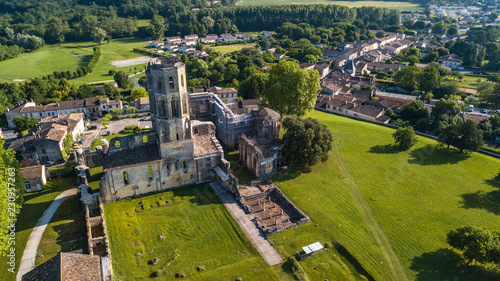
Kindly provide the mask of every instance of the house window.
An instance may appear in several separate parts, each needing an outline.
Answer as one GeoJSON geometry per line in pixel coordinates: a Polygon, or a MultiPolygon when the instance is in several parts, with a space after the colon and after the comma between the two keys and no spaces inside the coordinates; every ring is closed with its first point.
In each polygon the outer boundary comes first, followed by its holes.
{"type": "Polygon", "coordinates": [[[187,168],[187,164],[185,160],[183,162],[183,168],[187,168]]]}
{"type": "Polygon", "coordinates": [[[153,177],[152,168],[150,164],[148,167],[148,176],[150,180],[154,178],[153,177]]]}
{"type": "Polygon", "coordinates": [[[46,150],[45,149],[41,149],[41,151],[44,155],[46,152],[46,150]]]}
{"type": "Polygon", "coordinates": [[[26,190],[27,191],[31,191],[31,187],[29,181],[26,181],[24,185],[26,190]]]}
{"type": "Polygon", "coordinates": [[[127,171],[124,171],[123,174],[123,179],[125,184],[128,184],[129,182],[128,174],[127,171]]]}

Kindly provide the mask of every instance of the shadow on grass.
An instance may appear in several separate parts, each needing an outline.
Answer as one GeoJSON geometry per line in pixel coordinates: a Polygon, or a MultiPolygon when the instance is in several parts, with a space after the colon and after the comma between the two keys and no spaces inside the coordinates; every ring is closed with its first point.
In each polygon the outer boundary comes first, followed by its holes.
{"type": "Polygon", "coordinates": [[[172,190],[174,197],[195,197],[188,200],[195,205],[201,205],[220,204],[222,203],[219,198],[215,192],[209,184],[203,184],[199,185],[194,185],[177,188],[172,190]]]}
{"type": "Polygon", "coordinates": [[[410,157],[408,161],[411,164],[415,164],[424,166],[431,165],[437,165],[456,164],[460,162],[469,158],[469,155],[451,151],[447,149],[440,147],[436,145],[428,145],[423,147],[415,149],[410,152],[410,157]]]}
{"type": "Polygon", "coordinates": [[[401,152],[401,151],[397,146],[390,144],[386,145],[377,145],[370,148],[369,153],[384,154],[395,154],[401,152]]]}
{"type": "Polygon", "coordinates": [[[470,281],[479,280],[485,281],[490,280],[500,280],[500,274],[486,269],[480,266],[466,266],[462,257],[453,250],[443,248],[432,252],[424,253],[420,256],[413,258],[410,267],[416,274],[416,281],[442,280],[472,280],[470,281]]]}
{"type": "MultiPolygon", "coordinates": [[[[273,182],[281,182],[291,180],[296,178],[300,176],[301,174],[306,173],[311,173],[313,169],[309,166],[293,166],[289,172],[285,175],[276,174],[273,178],[272,177],[273,182]]],[[[321,162],[320,164],[317,165],[321,165],[321,162]]]]}
{"type": "Polygon", "coordinates": [[[460,207],[467,209],[483,209],[487,211],[495,214],[500,216],[500,190],[495,190],[490,192],[478,191],[471,193],[461,194],[462,201],[461,202],[462,206],[460,207]]]}
{"type": "Polygon", "coordinates": [[[358,261],[348,250],[339,243],[335,243],[334,246],[337,252],[348,262],[352,265],[359,274],[363,275],[366,279],[371,281],[375,281],[375,280],[358,261]]]}
{"type": "Polygon", "coordinates": [[[500,179],[497,178],[497,177],[493,177],[495,178],[485,180],[485,183],[492,186],[492,187],[499,188],[500,188],[500,179]]]}

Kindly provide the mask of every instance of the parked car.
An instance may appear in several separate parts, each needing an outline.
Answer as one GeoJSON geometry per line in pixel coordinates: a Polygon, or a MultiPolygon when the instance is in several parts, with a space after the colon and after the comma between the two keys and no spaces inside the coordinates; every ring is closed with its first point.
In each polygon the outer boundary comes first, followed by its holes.
{"type": "Polygon", "coordinates": [[[144,117],[139,120],[140,121],[147,121],[147,117],[144,117]]]}
{"type": "Polygon", "coordinates": [[[108,131],[107,130],[106,135],[110,136],[108,135],[111,135],[111,133],[112,132],[108,131]]]}
{"type": "Polygon", "coordinates": [[[474,111],[474,105],[470,104],[472,105],[469,105],[469,111],[474,111]]]}
{"type": "Polygon", "coordinates": [[[97,129],[97,126],[91,126],[90,125],[89,130],[93,130],[97,129]]]}
{"type": "Polygon", "coordinates": [[[84,139],[80,139],[77,141],[81,144],[83,144],[85,140],[84,139]]]}
{"type": "Polygon", "coordinates": [[[91,117],[90,120],[93,121],[97,121],[98,119],[98,117],[91,117]]]}
{"type": "Polygon", "coordinates": [[[49,161],[45,163],[46,166],[50,166],[54,165],[54,162],[53,161],[49,161]]]}
{"type": "Polygon", "coordinates": [[[54,164],[63,164],[67,162],[67,160],[63,158],[64,159],[61,159],[54,161],[54,164]]]}
{"type": "Polygon", "coordinates": [[[487,109],[483,109],[482,108],[481,113],[487,113],[487,109]]]}

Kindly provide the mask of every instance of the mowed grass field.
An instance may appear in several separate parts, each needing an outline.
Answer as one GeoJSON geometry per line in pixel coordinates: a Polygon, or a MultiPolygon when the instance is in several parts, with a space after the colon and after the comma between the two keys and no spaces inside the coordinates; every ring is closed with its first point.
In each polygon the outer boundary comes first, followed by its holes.
{"type": "Polygon", "coordinates": [[[0,77],[7,78],[7,80],[20,79],[26,79],[36,77],[53,73],[55,71],[75,71],[80,67],[82,67],[86,58],[82,58],[75,54],[71,54],[72,50],[67,50],[54,46],[46,46],[32,53],[24,53],[15,58],[10,59],[0,62],[0,77]]]}
{"type": "MultiPolygon", "coordinates": [[[[293,254],[302,246],[319,241],[323,243],[337,241],[348,250],[375,280],[500,280],[500,275],[486,273],[475,267],[461,267],[459,254],[446,244],[446,234],[453,228],[468,224],[482,226],[492,230],[500,230],[500,201],[499,191],[491,181],[500,169],[500,160],[476,153],[466,157],[456,152],[438,148],[435,141],[420,137],[416,146],[408,151],[402,152],[393,147],[392,129],[316,111],[309,114],[330,128],[334,137],[333,148],[327,162],[300,170],[295,170],[287,176],[274,179],[274,183],[311,219],[310,223],[271,237],[276,247],[285,256],[293,254]]],[[[334,262],[326,260],[321,262],[308,259],[301,263],[311,280],[323,280],[331,275],[328,267],[334,262]]]]}
{"type": "Polygon", "coordinates": [[[398,9],[402,11],[411,11],[415,12],[423,9],[417,4],[407,2],[385,1],[347,1],[325,0],[241,0],[235,5],[246,6],[269,5],[283,5],[296,4],[300,5],[309,4],[330,4],[341,5],[351,7],[376,6],[375,7],[385,8],[398,9]]]}
{"type": "Polygon", "coordinates": [[[101,48],[101,57],[94,69],[92,73],[86,76],[70,80],[71,83],[78,85],[93,82],[113,80],[113,76],[109,75],[109,70],[124,71],[129,75],[144,69],[146,63],[138,65],[118,68],[111,64],[112,61],[134,58],[143,56],[144,55],[133,51],[134,48],[140,48],[148,46],[148,42],[135,38],[126,38],[124,39],[116,39],[110,40],[110,43],[104,42],[100,45],[92,42],[66,43],[55,45],[46,46],[32,53],[26,53],[14,58],[0,62],[0,82],[5,81],[11,82],[15,79],[27,79],[41,76],[51,74],[55,71],[74,71],[83,66],[91,57],[93,50],[96,46],[101,48]]]}
{"type": "Polygon", "coordinates": [[[292,280],[292,277],[283,272],[280,264],[270,268],[251,243],[208,184],[180,188],[175,190],[133,199],[110,203],[104,205],[107,227],[114,264],[113,269],[118,280],[136,280],[149,279],[150,275],[159,268],[164,268],[158,280],[174,280],[177,273],[185,274],[185,280],[236,280],[239,276],[244,280],[292,280]],[[148,264],[154,257],[159,259],[158,264],[148,264]]]}
{"type": "Polygon", "coordinates": [[[216,51],[222,53],[220,54],[230,53],[235,51],[239,51],[243,48],[248,47],[255,47],[256,45],[252,43],[248,44],[237,44],[229,45],[213,46],[209,46],[212,48],[216,51]]]}

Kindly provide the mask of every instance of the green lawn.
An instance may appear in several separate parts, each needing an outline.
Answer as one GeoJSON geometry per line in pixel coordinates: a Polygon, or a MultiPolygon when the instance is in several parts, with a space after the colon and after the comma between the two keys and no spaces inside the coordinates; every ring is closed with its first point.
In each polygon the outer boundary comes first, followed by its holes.
{"type": "Polygon", "coordinates": [[[108,234],[114,263],[113,270],[118,280],[141,280],[146,279],[159,268],[164,268],[160,280],[174,280],[176,274],[182,272],[188,280],[236,280],[239,276],[244,280],[292,280],[281,268],[281,264],[270,268],[251,243],[208,184],[180,188],[170,191],[138,198],[104,204],[108,234]],[[154,257],[159,259],[158,264],[148,264],[154,257]]]}
{"type": "Polygon", "coordinates": [[[222,54],[229,53],[236,51],[240,51],[242,48],[247,47],[253,47],[256,45],[252,43],[248,44],[237,44],[229,45],[213,46],[209,46],[212,48],[216,51],[222,53],[222,54]]]}
{"type": "Polygon", "coordinates": [[[88,253],[85,219],[85,215],[81,206],[77,201],[77,197],[75,194],[64,201],[54,215],[46,229],[41,240],[38,248],[36,265],[38,266],[56,255],[60,252],[68,252],[82,248],[84,253],[88,253]]]}
{"type": "Polygon", "coordinates": [[[485,77],[469,76],[464,76],[463,80],[459,80],[450,76],[450,77],[444,79],[443,82],[446,83],[456,83],[459,87],[472,89],[476,89],[478,85],[478,81],[480,81],[479,83],[483,82],[487,82],[489,80],[485,77]]]}
{"type": "Polygon", "coordinates": [[[148,45],[146,41],[135,38],[125,38],[123,39],[114,39],[107,43],[106,41],[100,46],[92,42],[66,43],[46,46],[32,53],[23,54],[15,58],[0,62],[0,82],[5,81],[12,81],[17,78],[25,79],[50,74],[56,71],[74,71],[83,65],[83,61],[88,61],[93,51],[93,47],[98,46],[101,48],[101,56],[92,73],[86,76],[70,80],[74,85],[79,85],[91,82],[113,80],[113,77],[109,75],[109,70],[120,70],[130,74],[143,69],[146,64],[117,68],[110,63],[115,60],[128,59],[143,56],[141,53],[134,52],[132,48],[141,48],[148,45]]]}
{"type": "MultiPolygon", "coordinates": [[[[394,280],[393,272],[406,274],[409,280],[499,280],[499,276],[489,275],[476,268],[459,267],[459,256],[446,245],[446,235],[449,230],[468,223],[483,226],[491,230],[500,230],[500,202],[497,189],[492,184],[491,180],[499,172],[500,160],[476,153],[466,157],[455,152],[437,147],[435,141],[419,137],[417,145],[409,151],[401,152],[393,147],[392,129],[316,111],[309,114],[330,128],[334,137],[333,149],[327,162],[300,170],[295,170],[288,176],[274,179],[275,184],[311,219],[311,223],[271,237],[277,243],[275,247],[286,256],[291,254],[304,245],[315,242],[340,242],[376,280],[394,280]],[[402,264],[400,268],[388,265],[389,261],[402,264]],[[375,220],[370,220],[368,214],[372,214],[375,220]]],[[[307,260],[303,263],[304,270],[314,280],[322,280],[331,276],[326,263],[323,268],[316,262],[307,260]],[[319,270],[311,270],[311,266],[319,266],[319,270]]]]}
{"type": "Polygon", "coordinates": [[[36,77],[53,73],[55,71],[76,71],[78,68],[83,66],[83,60],[89,59],[85,57],[80,58],[81,55],[90,55],[88,54],[72,54],[75,50],[61,48],[61,46],[54,45],[44,47],[32,53],[24,53],[15,58],[5,60],[0,62],[0,76],[12,80],[16,78],[25,79],[36,77]]]}
{"type": "MultiPolygon", "coordinates": [[[[20,213],[17,218],[18,220],[16,226],[16,273],[20,262],[21,258],[28,239],[33,227],[34,227],[41,216],[55,198],[58,195],[65,190],[72,187],[76,184],[76,177],[67,177],[65,178],[57,178],[52,180],[53,186],[52,190],[46,190],[34,193],[26,194],[24,197],[24,203],[20,213]]],[[[5,257],[0,257],[0,280],[10,281],[11,280],[15,280],[16,275],[7,271],[7,266],[5,257]]]]}
{"type": "Polygon", "coordinates": [[[346,6],[351,7],[374,6],[382,8],[386,8],[397,9],[404,11],[411,11],[415,12],[423,9],[417,4],[405,2],[381,1],[347,1],[325,0],[241,0],[236,4],[242,6],[269,5],[277,5],[300,4],[333,4],[346,6]]]}

